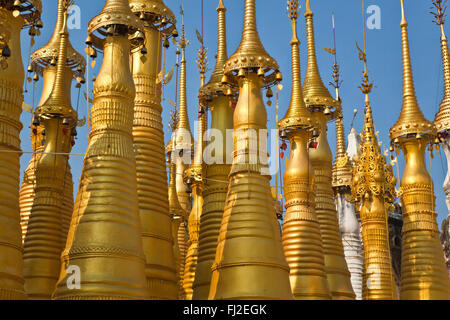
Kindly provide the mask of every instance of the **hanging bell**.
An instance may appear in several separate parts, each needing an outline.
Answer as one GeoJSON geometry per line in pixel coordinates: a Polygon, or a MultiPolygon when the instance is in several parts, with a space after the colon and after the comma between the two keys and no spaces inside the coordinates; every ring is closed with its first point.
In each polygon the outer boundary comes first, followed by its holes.
{"type": "Polygon", "coordinates": [[[36,72],[33,77],[33,81],[37,82],[39,80],[39,76],[36,72]]]}
{"type": "Polygon", "coordinates": [[[146,47],[145,46],[144,44],[141,49],[141,53],[142,55],[146,55],[148,52],[146,47]]]}
{"type": "Polygon", "coordinates": [[[32,26],[29,30],[28,34],[32,37],[36,35],[36,29],[32,26]]]}
{"type": "Polygon", "coordinates": [[[80,73],[82,73],[83,69],[82,71],[82,68],[80,64],[77,68],[77,72],[80,73]]]}
{"type": "Polygon", "coordinates": [[[273,97],[273,92],[271,88],[269,87],[266,93],[266,97],[269,99],[273,97]]]}
{"type": "Polygon", "coordinates": [[[77,136],[77,131],[76,127],[73,127],[71,130],[71,136],[75,136],[73,137],[77,136]]]}
{"type": "Polygon", "coordinates": [[[242,68],[241,68],[238,73],[238,77],[242,78],[245,77],[245,70],[242,68]]]}
{"type": "Polygon", "coordinates": [[[229,82],[227,75],[224,74],[221,79],[221,83],[224,85],[228,84],[229,82]]]}
{"type": "Polygon", "coordinates": [[[40,122],[38,117],[34,117],[33,120],[32,124],[37,127],[38,126],[40,125],[40,122]]]}
{"type": "Polygon", "coordinates": [[[139,17],[141,21],[142,19],[142,21],[146,20],[146,16],[144,12],[141,12],[139,17]]]}
{"type": "Polygon", "coordinates": [[[416,134],[416,139],[421,139],[421,134],[419,133],[416,134]]]}
{"type": "Polygon", "coordinates": [[[32,66],[30,64],[27,68],[27,72],[30,73],[32,73],[34,71],[32,66]]]}
{"type": "Polygon", "coordinates": [[[227,96],[231,96],[233,93],[232,89],[231,88],[227,88],[226,93],[227,96]]]}
{"type": "Polygon", "coordinates": [[[42,20],[39,19],[36,23],[35,25],[37,27],[35,28],[42,29],[44,25],[43,24],[42,20]]]}
{"type": "Polygon", "coordinates": [[[6,58],[9,58],[11,55],[11,51],[9,47],[9,46],[6,45],[2,50],[2,56],[6,58]]]}
{"type": "Polygon", "coordinates": [[[175,38],[177,38],[179,36],[177,28],[176,30],[175,28],[172,32],[172,36],[175,38]]]}
{"type": "Polygon", "coordinates": [[[96,76],[92,77],[92,82],[95,82],[96,81],[96,77],[94,77],[96,76]]]}
{"type": "Polygon", "coordinates": [[[261,77],[264,77],[265,73],[263,68],[261,66],[258,70],[257,75],[261,77]]]}
{"type": "Polygon", "coordinates": [[[89,46],[91,46],[93,44],[92,39],[92,38],[89,34],[85,41],[85,44],[89,46]]]}
{"type": "Polygon", "coordinates": [[[394,152],[394,147],[392,146],[390,146],[389,150],[390,152],[394,152]]]}
{"type": "Polygon", "coordinates": [[[186,192],[188,194],[192,194],[192,179],[189,177],[186,181],[186,187],[187,185],[186,192]]]}
{"type": "Polygon", "coordinates": [[[68,125],[70,124],[70,119],[68,118],[63,118],[62,124],[67,126],[68,125]]]}
{"type": "Polygon", "coordinates": [[[133,40],[142,41],[146,40],[145,39],[145,37],[144,33],[138,30],[138,31],[135,32],[132,37],[133,40]]]}
{"type": "Polygon", "coordinates": [[[324,111],[324,115],[329,116],[331,113],[330,108],[327,106],[324,111]]]}
{"type": "Polygon", "coordinates": [[[278,72],[277,70],[275,78],[277,82],[281,82],[283,79],[282,74],[279,70],[278,72]]]}
{"type": "Polygon", "coordinates": [[[15,8],[19,8],[22,4],[23,3],[19,0],[15,0],[13,4],[14,9],[15,8]]]}
{"type": "Polygon", "coordinates": [[[97,58],[97,49],[96,51],[93,47],[92,50],[90,53],[90,57],[93,59],[97,58]]]}
{"type": "Polygon", "coordinates": [[[108,36],[113,36],[115,32],[115,30],[114,25],[110,25],[110,27],[109,25],[106,31],[107,35],[108,36]]]}
{"type": "Polygon", "coordinates": [[[170,46],[170,44],[167,38],[165,38],[163,46],[164,46],[164,48],[168,49],[170,46]]]}
{"type": "Polygon", "coordinates": [[[286,140],[288,138],[287,135],[286,131],[284,129],[280,129],[279,134],[279,135],[282,140],[286,140]]]}
{"type": "Polygon", "coordinates": [[[177,54],[175,55],[180,55],[181,53],[179,49],[178,47],[175,53],[177,54]]]}
{"type": "Polygon", "coordinates": [[[51,67],[52,66],[56,66],[57,62],[56,57],[52,57],[51,61],[50,62],[51,67]]]}
{"type": "Polygon", "coordinates": [[[312,137],[314,138],[318,138],[320,134],[318,129],[316,128],[314,128],[312,132],[312,137]]]}
{"type": "Polygon", "coordinates": [[[399,139],[397,138],[395,138],[394,141],[395,144],[398,144],[399,143],[399,139]]]}

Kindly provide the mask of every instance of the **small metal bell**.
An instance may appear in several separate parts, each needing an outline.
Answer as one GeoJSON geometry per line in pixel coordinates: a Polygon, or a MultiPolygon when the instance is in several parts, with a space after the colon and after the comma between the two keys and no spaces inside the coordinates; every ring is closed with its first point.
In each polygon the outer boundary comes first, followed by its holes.
{"type": "Polygon", "coordinates": [[[271,88],[269,87],[266,93],[266,97],[270,99],[271,98],[273,97],[273,92],[271,88]]]}
{"type": "Polygon", "coordinates": [[[167,48],[166,49],[170,47],[170,44],[167,38],[165,38],[163,46],[165,47],[163,48],[167,48]]]}
{"type": "Polygon", "coordinates": [[[276,75],[275,77],[277,82],[281,82],[283,79],[282,74],[279,70],[278,72],[277,70],[276,75]]]}
{"type": "Polygon", "coordinates": [[[175,38],[177,38],[179,36],[177,28],[176,30],[175,28],[172,32],[172,36],[175,38]]]}
{"type": "Polygon", "coordinates": [[[70,123],[70,119],[68,118],[63,118],[62,124],[65,125],[69,125],[70,123]]]}
{"type": "Polygon", "coordinates": [[[30,64],[27,68],[27,72],[30,73],[32,73],[34,71],[32,66],[30,64]]]}
{"type": "Polygon", "coordinates": [[[242,78],[245,77],[245,70],[242,68],[241,68],[238,73],[238,77],[242,78]]]}
{"type": "Polygon", "coordinates": [[[229,82],[228,77],[224,74],[221,79],[221,83],[224,84],[228,84],[229,82]]]}
{"type": "Polygon", "coordinates": [[[92,39],[92,38],[89,34],[85,41],[85,44],[89,46],[91,46],[93,44],[92,39]]]}
{"type": "Polygon", "coordinates": [[[324,111],[324,115],[328,115],[327,116],[331,114],[330,108],[328,107],[326,107],[324,111]]]}
{"type": "Polygon", "coordinates": [[[50,62],[51,67],[52,66],[56,66],[57,62],[57,61],[55,57],[53,57],[50,62]]]}
{"type": "Polygon", "coordinates": [[[37,82],[39,80],[39,76],[36,72],[33,77],[33,81],[37,82]]]}
{"type": "Polygon", "coordinates": [[[257,75],[261,77],[264,77],[265,73],[263,68],[262,67],[258,69],[257,75]]]}
{"type": "Polygon", "coordinates": [[[40,124],[39,118],[35,117],[34,116],[32,124],[35,126],[39,126],[40,124]]]}
{"type": "Polygon", "coordinates": [[[148,52],[147,48],[146,48],[144,44],[141,49],[141,53],[142,55],[146,55],[148,52]]]}
{"type": "Polygon", "coordinates": [[[42,29],[44,25],[43,24],[42,20],[39,19],[36,23],[35,25],[37,27],[35,28],[42,29]]]}
{"type": "Polygon", "coordinates": [[[115,29],[113,25],[111,25],[107,28],[106,32],[108,36],[113,36],[115,32],[115,29]]]}
{"type": "Polygon", "coordinates": [[[287,134],[285,130],[284,129],[280,129],[279,134],[279,135],[282,140],[286,140],[287,138],[287,134]]]}
{"type": "Polygon", "coordinates": [[[10,46],[5,46],[2,51],[2,53],[1,53],[3,57],[8,58],[11,56],[11,51],[9,47],[10,46]]]}

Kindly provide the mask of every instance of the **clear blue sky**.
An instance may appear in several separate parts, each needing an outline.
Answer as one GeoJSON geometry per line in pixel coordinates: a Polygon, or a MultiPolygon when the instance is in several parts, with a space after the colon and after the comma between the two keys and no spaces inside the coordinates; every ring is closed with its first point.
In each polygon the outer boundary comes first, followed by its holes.
{"type": "MultiPolygon", "coordinates": [[[[362,43],[362,33],[361,0],[310,0],[314,14],[318,60],[322,77],[326,85],[331,79],[332,56],[319,48],[332,47],[331,14],[335,14],[337,32],[338,56],[344,82],[341,91],[343,101],[346,132],[348,132],[354,107],[360,111],[355,124],[357,130],[361,130],[364,99],[358,88],[362,75],[362,65],[358,59],[355,41],[362,43]]],[[[402,77],[400,27],[400,0],[366,0],[366,7],[377,4],[381,9],[381,30],[367,30],[369,74],[375,85],[371,98],[374,114],[374,121],[385,149],[389,146],[388,131],[398,118],[402,101],[402,77]]],[[[409,28],[415,84],[419,103],[426,117],[431,120],[437,112],[443,89],[439,35],[439,28],[433,23],[429,10],[432,1],[405,0],[409,28]]],[[[284,115],[289,103],[291,86],[290,79],[290,49],[291,27],[286,12],[286,0],[257,0],[257,18],[260,37],[268,53],[278,60],[284,78],[280,101],[280,116],[284,115]]],[[[195,35],[195,30],[201,28],[200,0],[185,0],[186,27],[187,37],[193,43],[187,48],[188,70],[188,103],[192,129],[197,112],[196,98],[199,87],[199,77],[195,63],[196,52],[200,46],[195,35]]],[[[240,42],[243,18],[244,0],[224,0],[227,12],[228,51],[231,56],[240,42]]],[[[70,40],[77,50],[84,53],[84,40],[87,35],[87,25],[90,19],[99,13],[105,1],[93,1],[79,0],[75,3],[81,7],[81,29],[70,31],[70,40]]],[[[204,0],[205,43],[208,48],[211,70],[215,64],[214,56],[217,45],[217,19],[216,10],[219,0],[204,0]]],[[[445,156],[436,154],[432,166],[439,225],[448,214],[442,187],[446,170],[445,156]]],[[[56,17],[57,0],[44,0],[42,21],[45,25],[42,36],[36,38],[34,50],[46,44],[52,34],[56,17]]],[[[21,136],[23,151],[31,151],[28,126],[32,115],[24,113],[22,119],[24,126],[21,136]]],[[[306,62],[305,29],[304,18],[301,14],[299,21],[299,30],[301,43],[302,72],[304,76],[306,62]]],[[[83,161],[82,156],[71,156],[71,163],[76,192],[83,161]]],[[[73,152],[84,153],[87,147],[87,126],[81,128],[73,152]]],[[[166,141],[169,137],[168,119],[171,108],[166,99],[163,103],[163,117],[166,141]]],[[[166,5],[170,7],[181,23],[180,10],[181,0],[165,0],[166,5]]],[[[167,69],[175,63],[175,48],[172,44],[167,56],[167,69]]],[[[268,108],[269,120],[268,127],[273,129],[275,122],[275,109],[274,104],[268,108]]],[[[335,126],[331,123],[328,134],[333,153],[335,148],[335,126]]],[[[24,32],[23,41],[24,64],[26,64],[29,45],[28,37],[24,32]]],[[[174,79],[166,89],[166,96],[174,100],[174,79]]],[[[80,118],[86,115],[86,103],[81,97],[79,111],[80,118]]],[[[32,155],[24,154],[21,159],[22,173],[32,155]]],[[[96,66],[91,75],[99,72],[101,64],[101,54],[96,66]]],[[[32,89],[25,97],[27,103],[32,104],[32,89]]],[[[37,84],[36,99],[40,96],[42,81],[37,84]]],[[[73,88],[73,107],[75,108],[77,89],[73,88]]],[[[305,1],[300,1],[303,14],[305,1]]]]}

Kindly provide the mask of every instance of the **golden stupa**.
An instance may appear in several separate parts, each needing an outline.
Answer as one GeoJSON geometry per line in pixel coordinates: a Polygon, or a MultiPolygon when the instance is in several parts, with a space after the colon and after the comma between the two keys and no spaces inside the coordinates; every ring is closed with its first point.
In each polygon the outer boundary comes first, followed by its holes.
{"type": "MultiPolygon", "coordinates": [[[[198,300],[208,299],[212,273],[211,268],[214,262],[218,238],[224,210],[228,187],[228,177],[231,167],[227,160],[226,142],[222,140],[223,143],[219,147],[211,142],[214,147],[210,155],[206,152],[205,157],[212,156],[205,165],[204,172],[205,176],[203,190],[203,202],[202,215],[200,224],[198,258],[195,278],[193,286],[193,299],[198,300]]],[[[227,130],[233,129],[233,109],[231,105],[232,96],[226,94],[230,86],[222,84],[223,68],[228,58],[227,52],[226,29],[226,9],[222,0],[220,0],[217,8],[218,20],[218,44],[216,57],[216,65],[213,71],[209,82],[200,89],[200,99],[203,103],[208,105],[211,112],[211,129],[220,132],[222,139],[226,136],[227,130]]]]}
{"type": "Polygon", "coordinates": [[[291,40],[292,70],[292,90],[290,106],[284,118],[279,122],[279,126],[289,140],[291,147],[290,157],[284,173],[284,190],[286,201],[286,212],[284,217],[282,238],[285,255],[290,268],[290,280],[293,295],[295,299],[317,299],[326,300],[331,298],[325,271],[323,249],[319,223],[315,210],[314,173],[309,157],[309,148],[313,133],[317,128],[318,124],[312,117],[311,112],[307,109],[304,101],[301,83],[300,58],[299,49],[300,42],[297,36],[297,23],[299,7],[299,0],[289,0],[288,5],[289,18],[292,22],[293,35],[291,40]]]}
{"type": "Polygon", "coordinates": [[[403,104],[399,118],[390,131],[390,137],[395,148],[401,148],[405,158],[405,167],[400,183],[400,192],[403,209],[402,250],[400,300],[423,300],[450,299],[450,279],[445,265],[442,247],[440,241],[435,209],[435,199],[432,179],[427,170],[425,163],[425,149],[429,144],[434,145],[436,130],[432,123],[425,118],[418,104],[415,92],[411,62],[406,18],[405,16],[404,1],[400,0],[402,16],[401,25],[403,66],[403,104]]]}
{"type": "Polygon", "coordinates": [[[354,299],[355,297],[350,280],[350,276],[344,254],[342,242],[340,235],[336,206],[333,198],[334,194],[332,187],[332,154],[327,138],[327,122],[333,119],[336,115],[336,111],[339,107],[339,101],[333,99],[321,80],[315,50],[313,15],[310,4],[310,0],[307,0],[305,13],[308,51],[308,58],[306,74],[303,86],[303,92],[306,105],[312,112],[313,118],[319,123],[320,135],[318,139],[318,148],[310,150],[310,158],[314,171],[316,213],[319,221],[325,258],[325,267],[332,299],[354,299]]]}
{"type": "Polygon", "coordinates": [[[19,160],[21,151],[19,134],[23,126],[20,120],[24,98],[23,94],[24,72],[21,48],[21,30],[29,27],[29,34],[33,37],[42,26],[41,15],[42,5],[40,0],[15,1],[9,0],[0,2],[0,21],[2,21],[0,34],[3,39],[9,38],[8,42],[3,45],[0,69],[0,193],[2,197],[0,204],[0,275],[0,300],[25,299],[22,263],[22,246],[20,224],[19,191],[20,171],[20,164],[19,160]]]}
{"type": "Polygon", "coordinates": [[[388,207],[396,198],[395,186],[397,182],[393,175],[392,166],[387,164],[385,156],[381,152],[373,121],[372,109],[369,97],[373,87],[373,83],[369,79],[367,63],[366,39],[364,29],[364,50],[359,49],[359,57],[364,63],[363,81],[360,88],[365,97],[365,114],[361,145],[361,154],[355,162],[353,170],[353,180],[351,184],[351,198],[359,204],[359,209],[362,229],[361,236],[364,248],[363,254],[364,262],[362,285],[362,300],[394,300],[398,298],[391,258],[388,222],[388,207]]]}
{"type": "Polygon", "coordinates": [[[67,11],[72,2],[60,0],[58,4],[57,22],[53,36],[48,44],[32,54],[32,62],[35,68],[44,68],[44,91],[39,104],[35,111],[32,126],[33,142],[39,145],[43,154],[34,156],[31,160],[30,166],[34,167],[34,192],[33,201],[29,212],[21,212],[21,220],[26,222],[26,231],[24,235],[24,251],[23,255],[24,267],[25,289],[29,299],[50,299],[55,287],[60,271],[60,256],[65,245],[73,208],[73,196],[65,197],[73,188],[68,158],[74,142],[78,116],[72,107],[70,95],[72,80],[77,73],[77,78],[82,77],[85,67],[84,58],[73,49],[68,39],[69,35],[67,29],[67,11]],[[72,209],[69,214],[67,209],[72,209]],[[39,137],[42,141],[36,141],[39,137]]]}
{"type": "Polygon", "coordinates": [[[132,62],[131,68],[136,88],[136,94],[134,111],[133,134],[134,146],[137,152],[136,157],[137,185],[140,217],[141,221],[143,246],[146,259],[146,276],[151,299],[176,299],[178,295],[177,274],[175,261],[172,249],[173,240],[171,219],[169,213],[168,190],[165,160],[164,139],[162,117],[161,94],[162,81],[158,82],[158,76],[164,71],[161,67],[163,49],[163,38],[166,40],[176,34],[176,20],[171,10],[161,1],[130,0],[130,9],[143,21],[144,25],[147,53],[143,54],[141,48],[134,49],[131,56],[132,62]]]}
{"type": "Polygon", "coordinates": [[[60,277],[54,295],[54,299],[144,299],[149,297],[145,273],[145,257],[143,252],[137,193],[136,165],[132,134],[135,87],[130,68],[129,54],[132,46],[142,46],[144,25],[130,10],[127,0],[107,0],[101,13],[89,22],[87,45],[91,45],[104,52],[103,63],[93,89],[94,101],[91,112],[91,129],[88,148],[84,160],[77,197],[66,246],[62,254],[62,263],[60,277]],[[81,276],[81,282],[79,287],[72,290],[66,284],[71,275],[70,270],[73,265],[78,266],[81,276]],[[136,31],[142,33],[130,41],[129,36],[136,35],[136,31]]]}
{"type": "Polygon", "coordinates": [[[258,150],[264,146],[255,146],[250,142],[252,133],[256,139],[260,134],[265,134],[267,115],[261,92],[262,86],[269,86],[281,80],[277,62],[267,54],[260,40],[257,30],[255,0],[245,0],[245,8],[244,27],[241,42],[237,50],[225,63],[224,74],[229,78],[237,78],[240,93],[234,115],[234,157],[229,179],[229,188],[213,268],[209,299],[219,300],[228,299],[293,299],[289,282],[289,268],[284,255],[280,233],[270,188],[268,170],[265,159],[260,159],[258,150]]]}

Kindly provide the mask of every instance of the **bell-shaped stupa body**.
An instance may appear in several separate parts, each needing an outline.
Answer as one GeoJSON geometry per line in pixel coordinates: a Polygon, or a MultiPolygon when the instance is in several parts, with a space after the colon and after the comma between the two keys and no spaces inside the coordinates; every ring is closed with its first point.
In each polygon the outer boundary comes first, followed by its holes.
{"type": "Polygon", "coordinates": [[[177,299],[178,295],[177,277],[175,261],[172,248],[173,243],[172,224],[169,212],[168,189],[164,147],[164,136],[162,119],[161,90],[162,84],[156,82],[161,70],[162,53],[164,49],[162,44],[163,38],[169,38],[174,30],[175,18],[170,9],[166,7],[162,1],[132,0],[130,4],[131,10],[145,21],[145,33],[147,53],[143,55],[139,47],[131,53],[133,78],[136,86],[136,95],[134,108],[133,139],[136,152],[136,163],[139,212],[141,220],[143,247],[146,260],[146,276],[151,299],[177,299]],[[165,19],[169,23],[161,24],[161,19],[165,19]]]}
{"type": "Polygon", "coordinates": [[[102,12],[89,23],[89,33],[94,45],[103,50],[104,54],[102,66],[94,85],[94,102],[91,112],[91,130],[88,148],[85,157],[78,192],[66,247],[62,254],[61,272],[54,298],[59,299],[143,299],[148,297],[145,273],[145,258],[143,253],[138,203],[135,157],[132,138],[133,110],[135,95],[135,86],[130,70],[129,57],[131,46],[128,36],[143,28],[142,24],[129,9],[127,0],[108,0],[102,12]],[[81,281],[78,288],[68,288],[67,281],[74,271],[79,273],[81,281]],[[99,35],[108,34],[103,40],[93,35],[97,30],[99,35]]]}
{"type": "Polygon", "coordinates": [[[206,145],[204,154],[206,163],[204,168],[205,176],[205,182],[203,192],[203,205],[200,226],[198,255],[196,271],[193,287],[193,300],[208,300],[212,272],[211,268],[214,262],[215,256],[228,188],[228,177],[231,167],[228,160],[225,140],[227,136],[227,130],[233,129],[233,110],[230,104],[231,97],[224,94],[228,87],[221,83],[223,75],[223,68],[228,58],[227,53],[226,30],[226,9],[222,0],[220,0],[217,10],[218,14],[218,43],[216,64],[209,81],[200,91],[200,99],[210,100],[209,104],[211,112],[211,134],[214,134],[215,139],[222,139],[222,144],[212,140],[206,145]]]}
{"type": "Polygon", "coordinates": [[[282,232],[282,239],[285,255],[290,268],[290,280],[292,292],[295,299],[327,300],[331,299],[325,268],[322,242],[319,223],[315,211],[314,172],[309,159],[309,144],[313,131],[317,129],[317,123],[312,118],[311,112],[307,108],[304,102],[301,84],[300,57],[299,50],[300,42],[297,35],[298,1],[292,0],[288,2],[289,17],[292,21],[293,36],[291,41],[292,73],[292,88],[290,105],[285,116],[279,123],[279,127],[285,131],[291,145],[290,156],[284,174],[284,190],[286,201],[286,212],[284,218],[282,232]]]}
{"type": "Polygon", "coordinates": [[[293,299],[289,282],[289,268],[284,255],[279,227],[271,194],[269,171],[265,159],[261,159],[261,154],[266,154],[265,143],[256,141],[265,141],[267,137],[266,127],[267,115],[261,92],[262,84],[274,82],[272,77],[264,75],[264,71],[258,75],[258,70],[276,71],[270,75],[278,75],[278,66],[275,60],[266,53],[259,39],[256,26],[255,0],[245,0],[245,8],[244,29],[241,43],[237,51],[225,64],[224,73],[229,77],[234,77],[233,72],[239,71],[239,99],[234,112],[234,157],[229,179],[229,189],[214,262],[209,299],[221,300],[226,299],[293,299]]]}
{"type": "Polygon", "coordinates": [[[15,2],[11,1],[5,1],[0,4],[0,20],[2,21],[0,33],[8,33],[9,37],[8,45],[11,55],[0,66],[0,191],[3,200],[0,204],[0,272],[1,276],[0,283],[0,300],[6,300],[25,299],[23,275],[21,232],[20,223],[19,190],[20,172],[20,132],[23,127],[20,118],[24,98],[23,95],[24,71],[21,48],[21,31],[23,27],[34,24],[40,17],[42,5],[40,0],[25,1],[20,3],[20,15],[13,14],[15,2]]]}
{"type": "Polygon", "coordinates": [[[67,199],[67,187],[72,187],[71,177],[68,156],[74,142],[73,133],[76,127],[78,118],[71,105],[70,98],[73,75],[72,68],[81,75],[84,70],[85,62],[82,56],[73,50],[68,39],[66,24],[68,6],[65,1],[60,0],[58,4],[57,22],[53,36],[48,44],[43,48],[33,53],[32,62],[35,68],[44,68],[44,83],[43,95],[34,116],[39,124],[32,124],[32,133],[34,142],[39,143],[42,154],[34,159],[35,171],[34,199],[27,218],[25,211],[20,219],[27,220],[23,254],[24,266],[25,289],[30,299],[50,299],[55,287],[60,271],[60,255],[65,246],[71,215],[65,210],[73,208],[73,194],[69,195],[72,200],[67,199]],[[55,67],[48,62],[56,58],[59,64],[55,67]],[[42,141],[36,141],[42,134],[42,141]],[[43,130],[38,134],[39,129],[43,130]]]}
{"type": "MultiPolygon", "coordinates": [[[[362,286],[362,299],[367,300],[397,300],[397,293],[394,273],[392,267],[390,249],[387,206],[394,200],[396,180],[392,174],[392,167],[386,164],[386,160],[379,147],[374,128],[371,108],[368,95],[370,90],[364,92],[366,97],[364,126],[361,145],[361,154],[355,164],[353,172],[352,198],[360,204],[360,214],[362,229],[361,233],[364,249],[364,268],[362,286]]],[[[358,228],[354,225],[353,229],[358,228]]]]}
{"type": "Polygon", "coordinates": [[[307,0],[305,13],[308,51],[308,58],[306,74],[303,86],[303,92],[306,105],[313,113],[313,117],[319,124],[320,135],[318,139],[318,148],[309,150],[310,158],[314,171],[314,180],[316,196],[315,200],[316,206],[316,213],[319,221],[325,258],[325,269],[327,276],[332,299],[354,299],[355,295],[350,280],[350,274],[346,262],[342,243],[340,235],[336,207],[333,198],[334,195],[332,187],[332,154],[327,138],[327,122],[332,119],[329,115],[332,108],[338,108],[339,102],[333,99],[321,79],[318,66],[316,54],[314,34],[313,13],[310,6],[310,0],[307,0]]]}
{"type": "Polygon", "coordinates": [[[419,107],[415,93],[407,28],[408,24],[405,17],[404,2],[401,0],[402,17],[401,26],[403,66],[403,105],[399,119],[389,133],[395,147],[403,149],[405,160],[405,167],[400,183],[403,222],[402,235],[402,250],[400,299],[405,300],[429,299],[433,300],[444,299],[450,299],[450,279],[445,265],[439,230],[436,219],[434,189],[432,179],[426,168],[425,159],[425,153],[427,145],[434,142],[435,134],[435,128],[429,121],[425,119],[419,107]]]}

